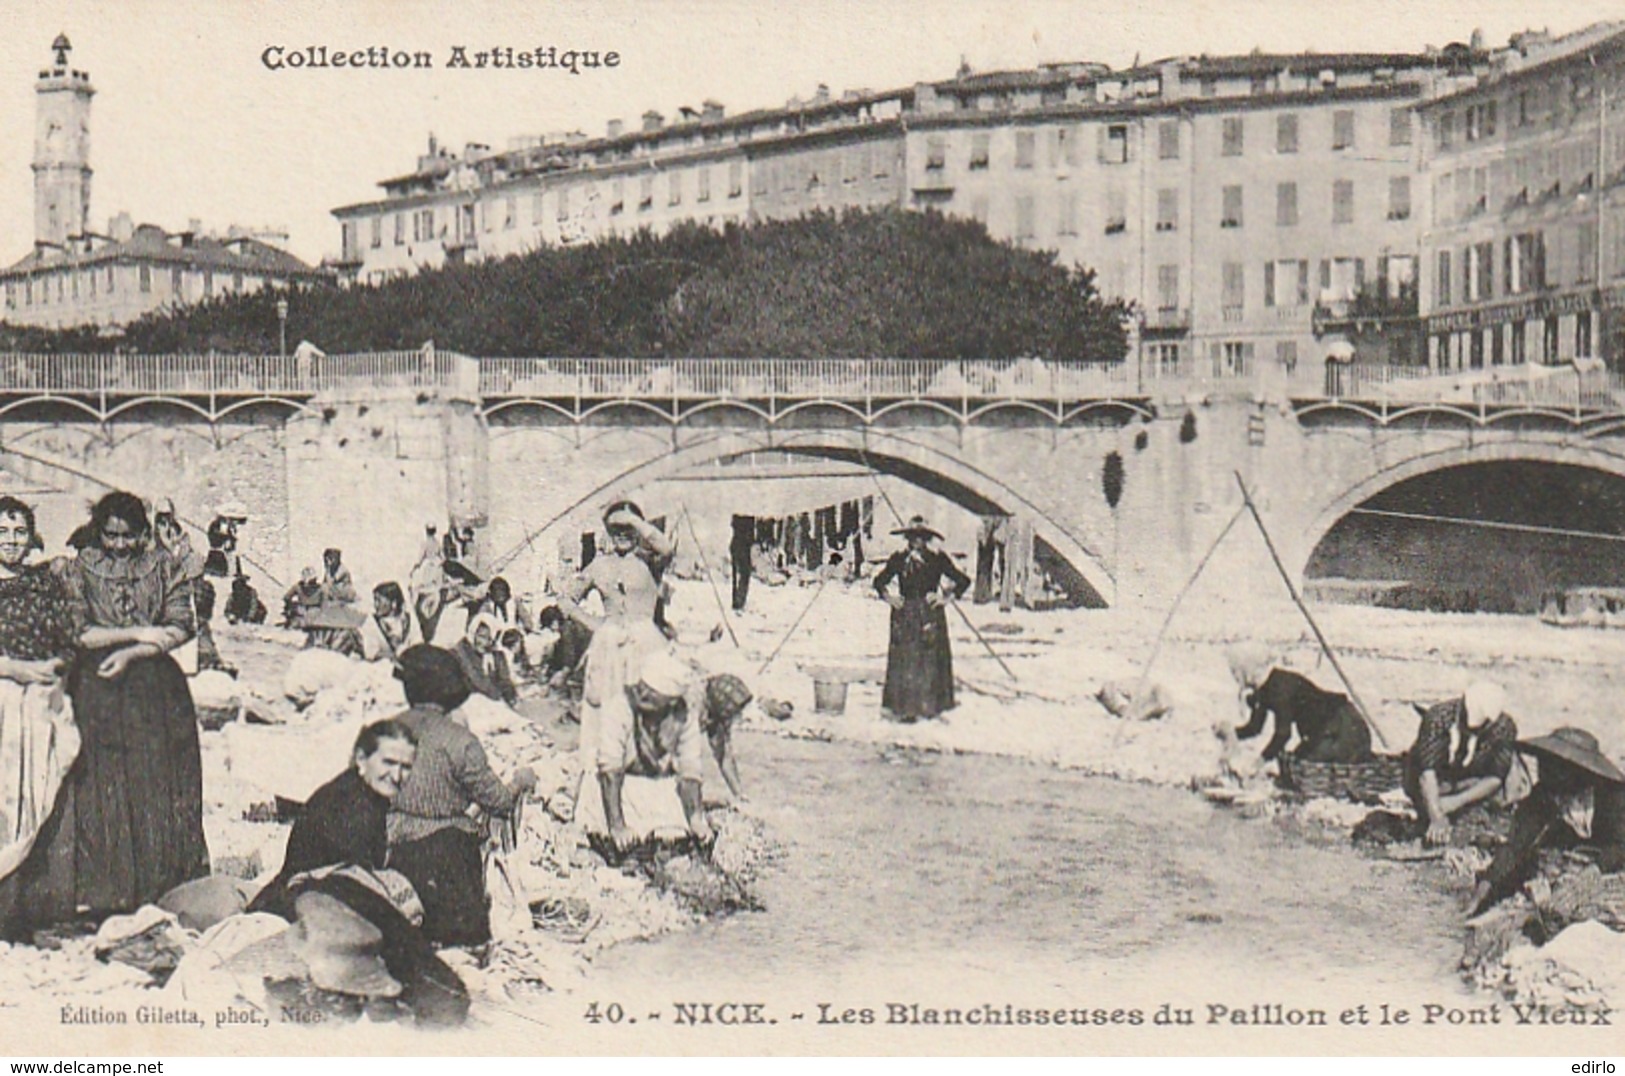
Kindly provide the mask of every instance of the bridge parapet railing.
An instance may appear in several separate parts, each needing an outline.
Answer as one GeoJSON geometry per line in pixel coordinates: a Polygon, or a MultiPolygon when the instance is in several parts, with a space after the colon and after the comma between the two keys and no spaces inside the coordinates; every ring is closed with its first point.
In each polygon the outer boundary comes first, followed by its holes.
{"type": "Polygon", "coordinates": [[[1525,364],[1450,371],[1442,371],[1421,366],[1391,366],[1360,364],[1327,364],[1322,395],[1328,398],[1404,404],[1441,403],[1474,406],[1542,406],[1604,410],[1625,410],[1625,377],[1592,361],[1557,365],[1525,364]]]}
{"type": "Polygon", "coordinates": [[[1124,363],[1047,363],[1036,360],[811,359],[597,359],[499,358],[479,362],[481,395],[571,398],[784,398],[856,400],[878,398],[998,398],[1044,400],[1130,394],[1134,391],[1133,369],[1124,363]]]}

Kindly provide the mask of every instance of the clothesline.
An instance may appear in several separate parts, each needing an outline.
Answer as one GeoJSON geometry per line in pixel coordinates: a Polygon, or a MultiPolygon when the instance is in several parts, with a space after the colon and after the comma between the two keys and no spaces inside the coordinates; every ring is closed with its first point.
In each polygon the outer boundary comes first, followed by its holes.
{"type": "Polygon", "coordinates": [[[1625,543],[1625,535],[1614,535],[1597,532],[1486,520],[1480,520],[1387,510],[1354,508],[1348,514],[1421,521],[1436,522],[1478,528],[1582,538],[1625,543]]]}

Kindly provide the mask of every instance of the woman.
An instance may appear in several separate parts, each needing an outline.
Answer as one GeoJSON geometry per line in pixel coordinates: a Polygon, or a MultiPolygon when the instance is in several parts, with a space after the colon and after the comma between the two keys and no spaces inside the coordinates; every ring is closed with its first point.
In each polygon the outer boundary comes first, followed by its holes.
{"type": "Polygon", "coordinates": [[[1421,721],[1416,739],[1405,757],[1404,787],[1425,827],[1424,841],[1429,845],[1442,845],[1450,841],[1453,817],[1468,807],[1502,793],[1516,761],[1518,732],[1514,719],[1505,712],[1505,691],[1497,684],[1483,681],[1472,683],[1460,697],[1421,710],[1421,721]]]}
{"type": "Polygon", "coordinates": [[[424,907],[423,933],[430,941],[441,945],[478,946],[490,940],[489,912],[484,887],[481,826],[470,814],[473,806],[500,817],[511,814],[520,797],[535,786],[537,776],[526,767],[517,771],[510,786],[495,775],[477,738],[449,715],[469,697],[469,688],[455,656],[432,646],[415,646],[403,653],[396,669],[410,708],[395,719],[410,730],[417,740],[417,754],[388,815],[389,865],[411,881],[424,907]]]}
{"type": "Polygon", "coordinates": [[[934,717],[955,706],[951,651],[948,637],[942,584],[945,577],[952,585],[951,600],[960,598],[972,583],[945,553],[930,549],[930,542],[943,536],[926,525],[924,517],[914,516],[908,525],[891,532],[906,538],[907,548],[892,555],[874,581],[875,591],[892,606],[886,678],[883,693],[883,711],[905,722],[934,717]],[[896,594],[887,589],[894,579],[898,582],[896,594]]]}
{"type": "Polygon", "coordinates": [[[596,772],[596,749],[605,701],[617,699],[634,680],[645,655],[665,647],[667,640],[655,622],[661,587],[650,563],[668,563],[675,551],[674,543],[658,528],[647,522],[636,504],[625,500],[613,503],[605,512],[604,523],[610,544],[608,554],[595,557],[557,602],[561,611],[593,634],[584,660],[583,703],[581,710],[581,754],[583,775],[596,772]],[[587,592],[596,590],[605,608],[603,618],[590,615],[579,604],[587,592]]]}
{"type": "Polygon", "coordinates": [[[192,636],[193,626],[189,583],[178,563],[153,545],[146,507],[136,495],[120,491],[104,496],[91,511],[95,542],[67,566],[64,579],[81,628],[79,654],[67,683],[84,742],[70,785],[74,796],[73,858],[75,903],[98,918],[134,910],[180,884],[209,874],[210,861],[203,833],[201,760],[196,714],[186,681],[170,653],[192,636]]]}
{"type": "Polygon", "coordinates": [[[53,811],[66,775],[79,751],[79,737],[60,677],[73,655],[76,633],[68,596],[59,578],[44,566],[29,566],[24,562],[38,542],[32,508],[8,495],[0,498],[0,938],[26,937],[31,929],[73,916],[72,894],[52,890],[47,849],[64,813],[53,811]]]}
{"type": "Polygon", "coordinates": [[[364,623],[360,632],[364,658],[368,661],[396,661],[405,650],[421,641],[415,619],[407,609],[404,592],[397,582],[383,582],[373,589],[373,612],[364,623]]]}
{"type": "Polygon", "coordinates": [[[1302,674],[1278,666],[1272,656],[1250,661],[1244,653],[1231,652],[1231,669],[1241,689],[1249,720],[1233,732],[1242,741],[1262,735],[1266,724],[1273,718],[1273,732],[1261,756],[1262,763],[1275,760],[1284,752],[1295,729],[1299,740],[1292,753],[1295,758],[1315,762],[1358,763],[1372,759],[1371,731],[1346,695],[1324,690],[1302,674]]]}
{"type": "Polygon", "coordinates": [[[511,673],[507,656],[497,644],[502,627],[495,617],[488,613],[480,613],[473,618],[466,634],[453,652],[472,692],[511,706],[518,702],[518,694],[511,673]]]}

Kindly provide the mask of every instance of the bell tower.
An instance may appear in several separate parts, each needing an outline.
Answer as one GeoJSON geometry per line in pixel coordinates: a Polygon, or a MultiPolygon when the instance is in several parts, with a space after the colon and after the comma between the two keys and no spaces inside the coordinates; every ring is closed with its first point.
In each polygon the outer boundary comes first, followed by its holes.
{"type": "Polygon", "coordinates": [[[53,62],[39,73],[36,85],[36,129],[33,168],[35,176],[35,243],[62,246],[70,239],[86,234],[89,217],[92,171],[89,164],[89,112],[94,92],[86,72],[71,69],[69,58],[72,46],[65,34],[59,34],[52,44],[53,62]]]}

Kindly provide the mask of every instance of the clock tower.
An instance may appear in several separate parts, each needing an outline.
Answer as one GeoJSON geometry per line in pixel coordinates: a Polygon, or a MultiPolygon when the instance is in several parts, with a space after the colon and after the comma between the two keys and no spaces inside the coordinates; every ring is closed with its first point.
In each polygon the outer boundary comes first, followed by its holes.
{"type": "Polygon", "coordinates": [[[53,60],[49,67],[40,71],[36,84],[36,128],[34,158],[36,244],[65,245],[68,240],[84,235],[88,227],[92,172],[89,163],[89,113],[93,90],[87,73],[70,68],[71,45],[64,33],[52,42],[53,60]]]}

